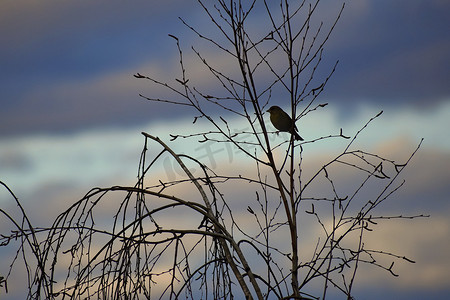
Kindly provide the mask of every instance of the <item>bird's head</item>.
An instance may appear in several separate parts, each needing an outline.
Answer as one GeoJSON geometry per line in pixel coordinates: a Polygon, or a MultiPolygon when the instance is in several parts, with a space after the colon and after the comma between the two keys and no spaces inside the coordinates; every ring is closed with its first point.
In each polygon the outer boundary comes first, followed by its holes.
{"type": "Polygon", "coordinates": [[[281,111],[281,108],[277,106],[272,106],[266,111],[270,113],[270,114],[274,113],[278,113],[277,112],[281,111]]]}

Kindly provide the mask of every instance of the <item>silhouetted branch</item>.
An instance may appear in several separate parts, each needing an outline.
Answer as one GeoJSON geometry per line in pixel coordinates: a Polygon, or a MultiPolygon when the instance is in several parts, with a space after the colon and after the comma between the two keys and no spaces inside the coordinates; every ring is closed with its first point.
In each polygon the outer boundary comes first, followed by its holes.
{"type": "Polygon", "coordinates": [[[291,128],[306,115],[321,117],[321,110],[327,108],[328,102],[316,103],[336,70],[338,61],[320,79],[318,69],[323,64],[325,46],[341,17],[345,4],[340,7],[330,25],[318,19],[320,0],[290,2],[223,0],[198,1],[212,28],[196,28],[180,17],[183,24],[201,40],[209,44],[233,71],[223,70],[199,48],[188,47],[206,75],[215,80],[216,88],[206,87],[193,76],[187,66],[180,37],[168,35],[177,44],[179,72],[170,83],[137,72],[134,77],[166,91],[163,97],[138,95],[151,103],[178,105],[188,109],[193,124],[202,119],[210,127],[186,134],[170,132],[170,141],[192,141],[204,145],[224,145],[245,156],[252,164],[242,162],[222,172],[223,164],[207,163],[186,153],[180,153],[162,138],[143,132],[145,139],[139,162],[136,183],[132,186],[95,187],[58,215],[49,227],[34,227],[20,202],[7,185],[0,181],[17,206],[19,216],[0,208],[0,215],[12,226],[10,232],[0,232],[0,246],[14,249],[8,273],[0,275],[0,286],[6,289],[12,271],[24,265],[28,299],[81,299],[90,298],[113,299],[180,299],[232,299],[236,298],[257,299],[325,299],[332,289],[351,299],[360,267],[365,264],[381,269],[395,277],[394,262],[414,263],[413,259],[382,249],[369,249],[365,242],[380,220],[417,219],[428,215],[381,215],[377,208],[404,186],[400,176],[421,145],[422,140],[404,163],[354,146],[360,135],[382,112],[373,117],[351,136],[336,128],[335,132],[298,142],[289,133],[289,139],[274,140],[273,126],[268,123],[267,108],[274,105],[290,108],[291,128]],[[303,161],[314,143],[324,143],[332,139],[346,142],[341,151],[312,170],[303,161]],[[167,160],[174,161],[181,177],[164,180],[158,167],[167,160]],[[312,244],[299,238],[301,230],[312,230],[314,237],[312,244]],[[353,186],[342,188],[343,171],[351,173],[353,186]],[[243,122],[245,128],[235,129],[235,122],[243,122]],[[264,19],[257,15],[258,10],[265,12],[264,19]],[[370,185],[373,189],[369,194],[365,193],[370,185]],[[215,29],[218,35],[210,34],[211,29],[215,29]],[[307,222],[308,228],[299,227],[307,222]],[[193,165],[198,172],[189,169],[193,165]]]}

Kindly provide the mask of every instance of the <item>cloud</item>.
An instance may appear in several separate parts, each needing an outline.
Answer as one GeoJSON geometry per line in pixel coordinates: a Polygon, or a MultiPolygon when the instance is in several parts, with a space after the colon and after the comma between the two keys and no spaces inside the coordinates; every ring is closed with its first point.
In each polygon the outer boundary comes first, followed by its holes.
{"type": "Polygon", "coordinates": [[[419,105],[425,98],[429,106],[432,99],[436,103],[449,95],[448,86],[441,81],[449,77],[448,68],[448,42],[444,30],[449,26],[446,16],[450,7],[439,1],[410,1],[407,6],[400,2],[384,1],[349,1],[346,6],[343,17],[337,27],[333,37],[329,44],[331,57],[339,59],[340,63],[337,71],[327,90],[331,94],[340,98],[346,102],[361,98],[371,102],[375,100],[389,104],[407,102],[419,105]]]}
{"type": "MultiPolygon", "coordinates": [[[[450,249],[450,244],[447,238],[450,232],[450,226],[445,216],[449,211],[447,210],[438,216],[434,216],[424,219],[382,222],[374,228],[373,232],[368,234],[365,246],[369,249],[384,249],[388,252],[407,257],[417,263],[411,264],[401,260],[395,263],[393,271],[400,276],[393,279],[387,272],[381,270],[375,271],[375,268],[367,267],[363,267],[358,277],[358,284],[368,287],[381,284],[391,289],[404,290],[441,290],[447,288],[447,282],[446,280],[450,266],[450,260],[447,254],[450,249]]],[[[382,260],[388,267],[392,259],[388,257],[382,260]]]]}
{"type": "MultiPolygon", "coordinates": [[[[61,171],[68,175],[73,174],[69,178],[77,178],[80,166],[86,166],[92,176],[102,176],[115,166],[109,162],[121,163],[128,164],[132,156],[139,152],[144,138],[138,132],[144,131],[167,138],[170,134],[189,134],[204,127],[207,123],[200,120],[191,126],[185,126],[192,123],[192,119],[187,116],[178,120],[154,121],[134,127],[122,128],[108,128],[69,134],[31,136],[19,138],[3,138],[0,149],[2,159],[8,167],[2,168],[4,176],[15,174],[27,182],[37,178],[46,179],[48,174],[52,174],[50,178],[63,178],[61,171]],[[116,160],[117,155],[127,155],[127,160],[116,160]]],[[[431,165],[431,169],[446,165],[439,162],[445,161],[446,153],[450,147],[447,140],[443,139],[450,110],[450,105],[443,105],[437,109],[426,111],[420,111],[412,109],[402,109],[388,111],[370,125],[360,136],[354,150],[360,146],[375,152],[380,151],[392,158],[405,159],[416,147],[421,137],[425,137],[423,148],[418,152],[419,157],[426,150],[434,160],[417,159],[411,164],[431,165]]],[[[334,109],[329,109],[301,119],[297,125],[308,140],[335,132],[342,126],[345,134],[353,136],[369,118],[377,113],[374,108],[366,107],[357,111],[352,119],[343,123],[334,109]]],[[[223,144],[211,145],[211,150],[204,145],[197,144],[195,138],[188,142],[181,139],[171,142],[172,146],[210,164],[224,162],[231,162],[245,158],[234,149],[230,149],[223,144]],[[215,152],[211,156],[207,156],[207,150],[215,152]]],[[[313,160],[322,155],[328,156],[339,153],[345,147],[345,143],[336,139],[329,142],[320,142],[304,145],[305,157],[313,160]]],[[[94,89],[98,87],[112,94],[116,93],[113,87],[122,86],[127,87],[128,81],[118,75],[110,78],[103,78],[88,86],[94,89]],[[114,90],[108,91],[108,86],[114,90]]],[[[233,131],[242,131],[248,127],[246,121],[223,116],[228,119],[233,131]]],[[[88,105],[80,99],[79,111],[88,105]]],[[[76,87],[64,89],[76,92],[76,87]]],[[[70,113],[63,117],[69,120],[70,113]]],[[[432,178],[431,174],[422,177],[432,178]]],[[[281,134],[279,138],[287,137],[281,134]]]]}
{"type": "MultiPolygon", "coordinates": [[[[106,126],[130,126],[156,118],[171,118],[183,112],[175,107],[172,115],[158,105],[149,105],[137,97],[138,92],[150,91],[146,95],[162,95],[158,90],[144,88],[143,81],[133,81],[131,75],[138,72],[169,80],[179,77],[178,56],[173,40],[167,37],[167,32],[180,36],[186,60],[186,68],[191,80],[210,91],[221,86],[189,50],[191,43],[200,48],[211,63],[227,74],[236,74],[236,69],[227,57],[200,41],[176,20],[180,14],[207,34],[215,34],[207,17],[203,16],[200,8],[189,1],[169,1],[158,3],[141,1],[132,6],[110,3],[82,1],[72,3],[43,1],[37,5],[23,1],[3,1],[0,5],[0,35],[5,46],[0,49],[0,61],[2,65],[0,96],[2,108],[0,115],[0,134],[9,136],[37,132],[75,131],[106,126]]],[[[338,70],[326,90],[325,97],[347,104],[349,100],[382,102],[390,106],[394,101],[385,102],[387,98],[402,102],[412,98],[420,108],[448,100],[446,56],[449,48],[448,42],[439,33],[446,27],[445,18],[440,18],[449,6],[437,1],[421,4],[417,0],[410,4],[407,12],[398,4],[392,4],[388,10],[385,2],[373,1],[349,2],[324,57],[323,67],[332,66],[337,58],[341,60],[338,70]],[[422,33],[411,37],[412,32],[422,33]],[[408,13],[415,15],[413,21],[408,13]],[[387,20],[380,21],[380,15],[387,20]]],[[[339,5],[334,2],[319,6],[319,16],[326,21],[335,17],[339,5]]],[[[250,30],[259,33],[264,11],[256,10],[255,20],[250,20],[250,30]]],[[[283,99],[284,94],[274,90],[273,100],[283,99]]],[[[277,57],[273,63],[278,66],[280,61],[277,57]]],[[[258,78],[259,85],[267,78],[258,78]]]]}
{"type": "MultiPolygon", "coordinates": [[[[15,190],[38,224],[44,223],[84,195],[92,186],[108,186],[117,184],[134,185],[143,138],[138,132],[145,130],[167,141],[169,133],[190,133],[205,128],[202,119],[193,124],[189,112],[147,103],[137,97],[138,92],[150,96],[166,96],[161,91],[148,87],[147,82],[134,79],[130,76],[137,72],[158,76],[173,80],[173,74],[179,74],[176,49],[168,55],[169,59],[161,60],[159,56],[144,59],[139,62],[96,72],[87,77],[75,76],[27,87],[19,102],[5,104],[1,120],[0,165],[0,178],[15,190]],[[17,132],[23,133],[44,130],[48,132],[58,131],[59,134],[41,134],[14,136],[17,132]]],[[[415,287],[422,289],[443,288],[443,278],[448,278],[449,262],[445,255],[449,249],[446,237],[449,231],[447,189],[450,168],[448,164],[450,145],[446,138],[450,108],[448,98],[422,97],[424,103],[413,108],[403,105],[392,108],[385,104],[385,113],[362,133],[355,148],[361,147],[403,161],[415,148],[421,137],[425,137],[424,145],[402,175],[408,180],[404,189],[394,195],[393,200],[380,208],[380,213],[431,213],[430,219],[381,224],[371,240],[377,246],[411,256],[418,264],[396,264],[401,277],[394,281],[383,273],[362,270],[361,283],[367,287],[373,282],[391,283],[393,288],[408,289],[415,287]],[[439,101],[439,105],[430,106],[428,100],[439,101]],[[417,267],[422,271],[417,276],[417,267]]],[[[355,105],[352,113],[343,117],[338,113],[337,102],[330,101],[331,105],[327,109],[302,118],[297,125],[305,139],[312,139],[344,129],[344,133],[353,136],[369,118],[378,113],[382,100],[377,100],[375,105],[355,105]]],[[[433,77],[440,69],[449,45],[438,41],[422,47],[414,47],[407,51],[383,57],[381,67],[366,69],[359,65],[359,71],[377,84],[389,81],[389,74],[383,77],[385,68],[395,73],[397,66],[414,73],[417,65],[426,71],[422,74],[433,77]],[[408,67],[411,61],[422,59],[416,66],[408,67]]],[[[170,143],[178,152],[190,154],[208,164],[216,171],[231,173],[241,169],[243,174],[254,174],[256,166],[243,155],[220,143],[200,145],[195,138],[190,141],[179,139],[170,143]]],[[[304,145],[304,175],[308,175],[345,147],[345,143],[334,139],[328,143],[324,141],[304,145]]],[[[234,183],[224,190],[233,208],[237,208],[236,219],[243,224],[249,220],[248,205],[255,206],[255,194],[248,183],[234,183]]],[[[194,55],[185,53],[186,62],[189,67],[189,78],[206,89],[216,81],[198,61],[194,55]]],[[[181,173],[174,161],[163,158],[152,174],[153,179],[179,179],[181,173]]],[[[373,2],[366,1],[352,8],[352,19],[363,21],[369,13],[372,21],[373,2]]],[[[235,72],[227,58],[212,51],[205,54],[215,65],[229,73],[235,72]]],[[[248,127],[246,122],[223,115],[232,125],[232,130],[241,131],[248,127]]],[[[25,47],[27,33],[20,30],[14,45],[25,47]]],[[[341,176],[345,185],[361,179],[342,171],[341,176]]],[[[180,188],[172,191],[197,201],[199,197],[180,188]]],[[[42,24],[42,32],[49,30],[58,23],[54,20],[48,24],[42,24]]],[[[105,205],[102,215],[112,214],[114,207],[105,205]]],[[[164,218],[167,224],[176,223],[178,216],[164,218]]],[[[358,82],[354,72],[346,83],[358,82]]],[[[274,139],[281,142],[286,135],[273,135],[274,139]]],[[[10,203],[11,199],[2,193],[1,201],[10,203]]],[[[33,18],[31,5],[24,15],[33,18]]],[[[65,28],[59,28],[54,34],[62,36],[65,28]]],[[[355,47],[353,54],[365,51],[355,47]]],[[[353,92],[351,84],[342,87],[353,92]]],[[[31,41],[43,45],[46,40],[31,41]]],[[[108,21],[102,20],[104,26],[108,28],[108,21]]],[[[153,156],[158,151],[150,147],[153,156]]],[[[332,44],[334,48],[339,50],[339,44],[332,44]]],[[[18,85],[25,85],[25,77],[18,85]]],[[[369,37],[362,44],[371,42],[369,37]]],[[[374,66],[381,61],[374,59],[374,66]]],[[[285,153],[279,148],[280,156],[285,153]]],[[[111,198],[116,201],[120,195],[111,198]]]]}
{"type": "MultiPolygon", "coordinates": [[[[116,121],[128,124],[133,123],[131,113],[124,119],[117,113],[133,101],[120,100],[112,91],[118,91],[109,85],[93,88],[89,85],[103,77],[109,79],[122,70],[131,70],[122,76],[132,79],[131,75],[150,58],[155,61],[162,60],[161,55],[167,47],[168,43],[159,43],[160,39],[170,40],[157,24],[164,23],[165,30],[170,30],[177,22],[176,14],[182,11],[188,15],[192,5],[186,1],[167,1],[156,4],[145,1],[139,1],[132,6],[115,3],[81,1],[74,3],[53,3],[44,0],[36,6],[28,1],[3,1],[0,5],[2,14],[0,30],[4,46],[0,50],[0,60],[2,66],[0,96],[1,106],[0,131],[1,135],[10,135],[34,132],[54,132],[58,130],[78,130],[90,127],[96,127],[116,121]],[[103,88],[109,88],[110,94],[105,91],[98,92],[103,88]],[[80,111],[79,105],[85,107],[85,111],[80,111]],[[109,103],[103,107],[95,104],[109,103]],[[76,122],[84,118],[84,123],[76,122]]],[[[125,99],[137,97],[138,89],[134,89],[132,93],[126,94],[125,99]]],[[[135,111],[142,112],[141,106],[137,105],[135,111]]],[[[144,119],[144,115],[140,115],[140,120],[144,119]]],[[[136,101],[142,105],[144,101],[136,101]]]]}

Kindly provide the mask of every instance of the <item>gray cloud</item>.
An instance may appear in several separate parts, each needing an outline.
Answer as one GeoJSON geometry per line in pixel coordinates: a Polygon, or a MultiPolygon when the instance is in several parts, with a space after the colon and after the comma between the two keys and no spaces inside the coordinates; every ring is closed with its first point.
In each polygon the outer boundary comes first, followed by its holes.
{"type": "Polygon", "coordinates": [[[450,44],[447,32],[450,22],[447,17],[450,10],[450,5],[442,1],[415,1],[401,1],[350,1],[330,45],[331,49],[331,56],[342,60],[339,69],[331,83],[327,94],[331,97],[347,98],[348,103],[358,98],[380,101],[414,102],[427,101],[427,103],[441,101],[450,94],[449,85],[445,83],[450,77],[450,44]]]}
{"type": "MultiPolygon", "coordinates": [[[[191,1],[167,1],[163,2],[139,1],[132,6],[112,3],[81,1],[55,4],[50,1],[40,2],[39,6],[22,1],[0,3],[0,38],[3,46],[0,50],[0,64],[2,68],[0,75],[0,135],[10,135],[28,133],[78,130],[90,127],[133,124],[145,122],[148,118],[168,118],[179,114],[155,105],[151,107],[136,96],[141,91],[137,85],[111,86],[109,92],[105,89],[106,85],[96,88],[92,86],[100,78],[122,75],[132,80],[131,75],[136,72],[147,72],[141,65],[174,63],[178,60],[174,42],[166,35],[173,32],[181,36],[183,45],[188,48],[193,43],[192,36],[177,20],[177,16],[182,16],[205,29],[207,19],[198,17],[200,8],[191,1]]],[[[407,5],[401,1],[348,1],[342,17],[326,48],[323,69],[324,73],[339,58],[340,64],[324,95],[328,100],[333,99],[345,105],[363,101],[371,101],[388,105],[399,103],[427,106],[447,99],[450,93],[448,84],[450,43],[447,36],[449,4],[444,1],[409,1],[407,5]]],[[[325,1],[320,6],[319,13],[329,24],[337,13],[339,5],[325,1]]]]}
{"type": "MultiPolygon", "coordinates": [[[[450,246],[447,238],[449,227],[447,217],[449,210],[447,184],[450,173],[448,149],[441,149],[431,142],[423,147],[402,175],[407,181],[405,188],[395,194],[376,211],[382,215],[429,213],[431,218],[397,222],[381,221],[374,225],[375,233],[369,237],[367,244],[386,251],[391,251],[417,261],[418,264],[396,263],[395,269],[401,276],[397,279],[390,277],[384,272],[362,269],[357,283],[363,295],[374,284],[386,286],[392,293],[403,297],[413,290],[418,294],[432,290],[436,293],[445,293],[447,289],[443,278],[447,278],[449,261],[446,255],[450,246]],[[420,276],[415,273],[419,268],[420,276]]],[[[49,136],[45,138],[23,139],[18,144],[36,167],[25,182],[26,170],[22,170],[12,187],[18,187],[18,194],[34,223],[38,225],[45,225],[62,211],[79,199],[93,186],[133,185],[140,151],[143,141],[135,127],[131,130],[115,131],[102,131],[59,137],[49,136]]],[[[365,137],[361,135],[363,148],[400,161],[405,160],[416,146],[415,129],[421,127],[422,111],[417,111],[413,114],[402,111],[396,111],[392,114],[383,115],[387,120],[372,125],[377,129],[369,129],[365,137]],[[404,133],[403,128],[395,127],[395,121],[400,118],[403,125],[414,133],[404,133]],[[387,139],[383,144],[377,144],[380,138],[387,139]],[[393,134],[386,137],[388,131],[393,134]],[[366,141],[375,140],[374,144],[366,141]]],[[[220,188],[234,212],[235,221],[256,233],[259,229],[248,223],[250,219],[246,207],[251,206],[255,211],[260,209],[254,191],[259,186],[244,182],[227,182],[220,188]]],[[[318,143],[304,145],[303,175],[307,178],[327,162],[332,152],[339,151],[343,144],[318,143]]],[[[218,173],[235,173],[242,170],[242,175],[255,176],[257,168],[243,155],[234,153],[232,164],[229,164],[230,154],[224,149],[216,155],[217,167],[213,170],[218,173]]],[[[302,254],[306,259],[311,257],[320,228],[316,223],[310,224],[314,217],[304,214],[304,209],[310,209],[310,203],[306,201],[300,211],[302,254]]],[[[103,199],[96,212],[100,218],[96,219],[99,226],[107,226],[119,202],[125,194],[112,193],[103,199]]],[[[340,169],[330,170],[328,174],[334,178],[340,195],[348,191],[363,180],[363,176],[340,169]]],[[[319,113],[323,119],[323,123],[302,124],[302,128],[311,138],[320,136],[315,126],[323,125],[327,128],[338,128],[339,120],[332,118],[333,112],[319,113]]],[[[183,140],[171,143],[175,150],[190,154],[206,163],[211,163],[195,142],[189,143],[183,140]]],[[[187,186],[167,187],[168,194],[179,195],[198,202],[198,194],[187,186]]],[[[167,177],[163,156],[163,166],[156,165],[155,170],[149,175],[147,185],[167,177]]],[[[167,119],[164,124],[149,125],[159,137],[167,137],[171,121],[167,119]]],[[[367,190],[361,193],[355,204],[361,204],[379,191],[376,186],[368,186],[367,190]]],[[[159,215],[162,225],[167,226],[174,224],[181,225],[178,212],[171,216],[159,215]]],[[[351,125],[346,123],[346,131],[351,132],[360,126],[361,115],[355,115],[351,125]]],[[[5,209],[18,210],[9,197],[0,197],[6,203],[2,204],[5,209]]],[[[193,128],[186,126],[180,121],[176,126],[181,133],[192,132],[193,128]]],[[[331,186],[324,180],[325,185],[318,185],[316,192],[330,192],[331,186]]],[[[272,194],[270,200],[271,209],[275,208],[279,199],[272,194]]],[[[230,124],[240,129],[239,120],[230,120],[230,124]]],[[[283,243],[283,234],[273,238],[278,243],[283,243]]],[[[191,226],[197,226],[194,214],[189,220],[191,226]]],[[[436,110],[428,119],[434,118],[444,109],[436,110]]],[[[2,252],[2,261],[7,261],[4,257],[12,253],[2,252]]],[[[152,143],[149,150],[159,153],[152,143]]],[[[153,206],[159,200],[149,198],[153,206]]],[[[284,149],[277,149],[280,155],[284,154],[284,149]]],[[[436,134],[442,134],[446,129],[442,128],[436,134]]],[[[283,213],[281,209],[277,218],[282,218],[283,213]]],[[[215,151],[224,145],[215,145],[215,151]]],[[[120,82],[110,78],[107,82],[120,82]]],[[[393,170],[385,169],[391,175],[393,170]]],[[[98,82],[92,86],[102,86],[98,82]]],[[[9,180],[7,171],[4,177],[9,180]]]]}

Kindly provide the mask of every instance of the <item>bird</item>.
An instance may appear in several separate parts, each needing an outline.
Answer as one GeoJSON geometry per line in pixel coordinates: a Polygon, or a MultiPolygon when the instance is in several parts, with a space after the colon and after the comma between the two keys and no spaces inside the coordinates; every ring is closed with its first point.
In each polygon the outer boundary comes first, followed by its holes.
{"type": "Polygon", "coordinates": [[[272,106],[266,111],[270,113],[270,118],[271,122],[276,129],[282,132],[289,132],[293,135],[294,135],[295,140],[299,140],[301,141],[305,140],[297,133],[298,130],[295,124],[296,123],[292,121],[291,117],[278,106],[272,106]]]}

